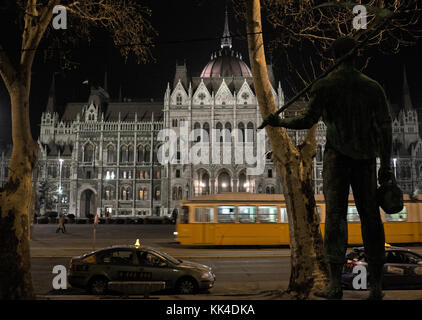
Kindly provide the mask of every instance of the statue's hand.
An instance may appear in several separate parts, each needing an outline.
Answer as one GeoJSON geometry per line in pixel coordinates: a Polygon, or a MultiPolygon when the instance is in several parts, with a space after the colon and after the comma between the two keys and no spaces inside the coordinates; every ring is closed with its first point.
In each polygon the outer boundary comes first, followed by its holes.
{"type": "Polygon", "coordinates": [[[280,122],[280,118],[279,115],[275,114],[271,114],[266,118],[265,122],[269,125],[275,127],[275,126],[279,126],[280,122]]]}
{"type": "Polygon", "coordinates": [[[380,167],[379,171],[378,172],[378,181],[380,185],[384,185],[391,181],[395,181],[395,178],[392,170],[391,167],[380,167]]]}

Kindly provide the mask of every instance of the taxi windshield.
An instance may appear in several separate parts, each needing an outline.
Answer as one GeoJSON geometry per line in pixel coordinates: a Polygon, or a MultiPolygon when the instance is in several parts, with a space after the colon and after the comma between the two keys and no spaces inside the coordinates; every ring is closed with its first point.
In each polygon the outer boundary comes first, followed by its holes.
{"type": "Polygon", "coordinates": [[[158,250],[151,249],[151,251],[161,256],[172,263],[176,265],[180,264],[180,261],[172,257],[166,253],[161,251],[156,251],[158,250]]]}

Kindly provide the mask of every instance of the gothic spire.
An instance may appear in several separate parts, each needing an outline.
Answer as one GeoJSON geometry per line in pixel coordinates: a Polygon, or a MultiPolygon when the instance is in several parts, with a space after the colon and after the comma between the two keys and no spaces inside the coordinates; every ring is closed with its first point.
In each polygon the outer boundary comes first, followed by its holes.
{"type": "Polygon", "coordinates": [[[228,13],[227,8],[226,6],[225,17],[225,22],[223,35],[221,41],[221,48],[223,48],[227,47],[231,49],[232,47],[232,36],[231,38],[228,22],[228,13]]]}
{"type": "Polygon", "coordinates": [[[53,73],[51,85],[50,87],[48,99],[46,107],[45,112],[50,113],[54,113],[55,109],[55,73],[53,73]]]}
{"type": "Polygon", "coordinates": [[[405,111],[409,111],[413,110],[413,107],[410,95],[410,92],[408,83],[407,76],[406,66],[404,64],[403,77],[403,107],[405,111]]]}

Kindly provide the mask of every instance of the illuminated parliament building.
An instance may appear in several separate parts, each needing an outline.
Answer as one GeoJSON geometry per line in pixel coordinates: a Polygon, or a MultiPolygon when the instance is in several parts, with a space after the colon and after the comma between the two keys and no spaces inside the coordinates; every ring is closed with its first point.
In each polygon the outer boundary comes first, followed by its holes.
{"type": "MultiPolygon", "coordinates": [[[[54,81],[50,90],[47,106],[41,117],[39,143],[39,159],[36,186],[39,197],[51,197],[55,199],[54,207],[63,213],[73,214],[77,217],[85,217],[97,213],[101,216],[169,216],[179,209],[179,201],[198,195],[228,192],[269,193],[282,193],[282,188],[271,158],[271,150],[267,140],[262,161],[265,167],[260,175],[248,175],[247,169],[257,164],[237,164],[233,155],[226,161],[194,164],[181,161],[183,156],[180,140],[169,164],[161,164],[158,160],[157,152],[164,142],[157,135],[164,129],[170,129],[178,134],[184,129],[189,132],[201,128],[209,137],[196,136],[192,141],[184,141],[190,149],[198,142],[209,142],[210,156],[215,143],[225,145],[238,139],[253,146],[252,150],[257,150],[257,128],[262,121],[254,91],[252,73],[247,63],[233,47],[226,13],[222,40],[199,75],[193,76],[189,75],[186,64],[176,66],[174,80],[164,90],[164,99],[159,102],[147,102],[109,97],[106,88],[91,86],[91,91],[86,103],[68,103],[65,107],[63,114],[56,113],[54,81]],[[210,138],[212,129],[226,130],[216,143],[210,138]],[[236,131],[244,133],[239,137],[229,134],[236,131]]],[[[422,179],[422,140],[419,133],[418,116],[411,102],[407,81],[405,76],[403,105],[400,112],[394,116],[393,129],[394,151],[393,166],[399,183],[405,193],[418,192],[422,179]]],[[[322,158],[325,142],[325,125],[320,121],[317,134],[317,154],[314,160],[315,193],[322,193],[322,158]]],[[[11,153],[10,147],[0,154],[0,187],[7,181],[9,160],[11,153]]],[[[280,84],[275,82],[272,66],[267,66],[275,100],[278,107],[284,105],[284,95],[280,84]]],[[[302,143],[306,131],[287,130],[295,145],[302,143]]],[[[294,106],[290,113],[300,112],[294,106]]],[[[242,149],[243,156],[247,149],[242,149]]]]}

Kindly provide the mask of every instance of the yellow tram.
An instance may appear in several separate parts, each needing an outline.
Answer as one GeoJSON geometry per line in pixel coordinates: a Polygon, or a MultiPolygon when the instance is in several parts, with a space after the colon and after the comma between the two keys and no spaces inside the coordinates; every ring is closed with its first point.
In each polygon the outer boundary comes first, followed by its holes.
{"type": "MultiPolygon", "coordinates": [[[[176,236],[179,243],[183,245],[289,245],[289,230],[284,195],[280,194],[223,193],[222,194],[198,196],[189,200],[181,201],[181,211],[178,217],[176,236]]],[[[386,242],[391,243],[417,243],[422,242],[422,196],[411,200],[409,196],[404,195],[404,207],[401,213],[387,216],[381,209],[381,215],[385,230],[386,242]]],[[[362,244],[360,220],[352,196],[350,195],[347,215],[348,223],[348,234],[349,244],[362,244]]],[[[324,234],[325,206],[323,195],[315,195],[317,210],[321,223],[320,223],[322,234],[324,234]]]]}

